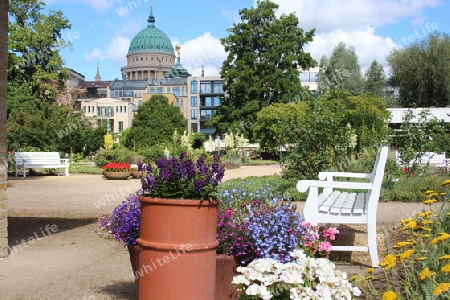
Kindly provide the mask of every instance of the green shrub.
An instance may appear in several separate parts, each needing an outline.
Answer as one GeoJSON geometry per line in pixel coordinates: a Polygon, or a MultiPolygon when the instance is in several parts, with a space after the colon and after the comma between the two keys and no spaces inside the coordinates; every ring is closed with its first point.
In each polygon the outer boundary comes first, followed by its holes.
{"type": "Polygon", "coordinates": [[[111,162],[135,163],[136,162],[132,160],[135,158],[135,153],[130,150],[126,149],[113,149],[109,150],[104,150],[100,151],[95,155],[94,160],[95,164],[99,167],[101,167],[111,162]]]}
{"type": "Polygon", "coordinates": [[[143,157],[143,161],[147,163],[156,161],[158,159],[163,157],[164,153],[164,148],[158,145],[153,146],[148,148],[139,149],[138,154],[143,157]]]}

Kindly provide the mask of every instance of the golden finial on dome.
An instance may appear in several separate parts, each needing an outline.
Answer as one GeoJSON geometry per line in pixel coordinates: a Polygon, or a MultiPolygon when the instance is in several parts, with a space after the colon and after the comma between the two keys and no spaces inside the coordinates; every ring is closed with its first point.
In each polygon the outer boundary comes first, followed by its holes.
{"type": "Polygon", "coordinates": [[[180,49],[181,49],[180,45],[176,45],[175,48],[176,51],[178,55],[179,58],[180,56],[180,49]]]}

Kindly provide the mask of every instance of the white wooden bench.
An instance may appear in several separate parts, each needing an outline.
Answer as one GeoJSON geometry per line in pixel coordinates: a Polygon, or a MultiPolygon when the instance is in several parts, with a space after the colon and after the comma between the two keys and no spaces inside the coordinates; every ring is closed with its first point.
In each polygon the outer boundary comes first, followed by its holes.
{"type": "Polygon", "coordinates": [[[305,220],[315,226],[319,224],[365,224],[367,227],[367,246],[333,246],[331,250],[340,251],[368,251],[371,258],[372,266],[378,266],[379,262],[376,237],[376,221],[377,209],[384,172],[388,154],[388,147],[382,147],[378,152],[373,171],[369,174],[363,173],[333,172],[319,172],[319,180],[300,180],[297,184],[297,189],[301,192],[306,192],[309,188],[309,193],[303,211],[305,220]],[[336,181],[337,178],[342,179],[356,178],[362,182],[346,181],[336,181]]]}
{"type": "MultiPolygon", "coordinates": [[[[430,152],[424,152],[419,158],[418,156],[416,163],[422,165],[426,165],[438,168],[444,168],[448,169],[450,166],[450,159],[446,159],[446,153],[444,152],[440,153],[430,152]]],[[[397,164],[401,165],[405,165],[407,163],[401,159],[400,154],[397,150],[396,152],[396,160],[397,164]]],[[[414,165],[414,160],[413,160],[408,163],[410,167],[414,165]]]]}
{"type": "Polygon", "coordinates": [[[14,156],[15,158],[15,174],[16,178],[20,171],[23,172],[23,177],[26,177],[26,169],[65,169],[65,175],[69,177],[69,159],[61,159],[58,152],[15,152],[14,156]]]}

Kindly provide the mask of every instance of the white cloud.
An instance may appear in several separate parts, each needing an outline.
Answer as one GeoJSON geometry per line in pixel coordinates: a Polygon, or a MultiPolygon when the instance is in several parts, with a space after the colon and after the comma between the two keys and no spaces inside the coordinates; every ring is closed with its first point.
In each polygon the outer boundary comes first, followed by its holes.
{"type": "MultiPolygon", "coordinates": [[[[185,68],[194,76],[200,76],[203,67],[206,76],[210,76],[219,75],[222,62],[227,57],[219,38],[215,38],[208,31],[202,35],[192,40],[187,41],[181,45],[181,62],[185,68]]],[[[171,40],[176,42],[176,38],[171,40]]]]}
{"type": "Polygon", "coordinates": [[[126,55],[127,55],[130,42],[131,42],[129,38],[121,36],[117,36],[112,40],[111,44],[106,46],[104,50],[96,48],[89,53],[85,55],[85,59],[88,61],[95,59],[104,60],[111,60],[120,65],[123,66],[126,64],[126,55]]]}
{"type": "Polygon", "coordinates": [[[96,48],[89,52],[91,53],[85,54],[85,59],[88,61],[90,61],[94,59],[102,60],[106,59],[103,52],[100,49],[96,48]]]}
{"type": "Polygon", "coordinates": [[[279,13],[290,13],[295,12],[299,18],[301,27],[308,28],[316,28],[318,32],[325,32],[332,31],[337,28],[348,31],[359,30],[372,26],[379,26],[393,24],[405,18],[413,18],[413,21],[419,19],[424,9],[428,7],[436,7],[441,4],[441,0],[352,0],[344,1],[326,0],[320,1],[308,0],[304,0],[293,2],[290,0],[274,0],[279,6],[279,13]]]}
{"type": "Polygon", "coordinates": [[[389,54],[396,45],[390,38],[385,38],[375,35],[373,28],[369,28],[364,30],[348,32],[341,30],[337,30],[315,36],[314,41],[305,47],[305,51],[310,52],[313,57],[319,62],[323,54],[330,56],[335,46],[341,41],[345,43],[347,47],[351,46],[354,48],[359,60],[360,65],[363,70],[370,66],[371,62],[375,60],[387,68],[386,56],[389,54]]]}

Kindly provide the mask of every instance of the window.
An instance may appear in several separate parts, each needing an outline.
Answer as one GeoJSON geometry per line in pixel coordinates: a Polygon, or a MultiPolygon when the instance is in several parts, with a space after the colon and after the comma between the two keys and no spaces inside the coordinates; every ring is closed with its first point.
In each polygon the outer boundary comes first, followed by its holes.
{"type": "Polygon", "coordinates": [[[150,94],[155,94],[155,88],[150,88],[150,94]]]}
{"type": "Polygon", "coordinates": [[[156,93],[159,94],[163,94],[163,87],[159,87],[156,89],[156,93]]]}
{"type": "Polygon", "coordinates": [[[128,107],[124,106],[124,111],[126,114],[126,108],[128,107]]]}
{"type": "Polygon", "coordinates": [[[197,102],[198,99],[197,96],[191,96],[191,107],[197,107],[198,103],[197,102]]]}
{"type": "Polygon", "coordinates": [[[116,113],[118,113],[118,106],[115,106],[116,113]]]}
{"type": "Polygon", "coordinates": [[[176,96],[180,96],[180,87],[173,87],[173,94],[176,96]]]}
{"type": "Polygon", "coordinates": [[[212,99],[214,98],[210,97],[206,97],[202,99],[202,106],[212,106],[212,99]]]}
{"type": "Polygon", "coordinates": [[[214,81],[214,93],[217,94],[221,94],[225,93],[223,91],[223,81],[214,81]]]}
{"type": "Polygon", "coordinates": [[[181,96],[185,96],[185,88],[183,85],[181,88],[181,96]]]}
{"type": "Polygon", "coordinates": [[[214,111],[211,110],[201,110],[200,115],[201,121],[208,121],[210,120],[212,116],[212,112],[214,111]]]}
{"type": "Polygon", "coordinates": [[[182,100],[184,99],[180,100],[180,107],[182,111],[184,108],[184,100],[182,100]]]}
{"type": "Polygon", "coordinates": [[[212,92],[212,83],[210,82],[201,82],[200,91],[201,94],[211,94],[212,92]]]}
{"type": "Polygon", "coordinates": [[[123,123],[124,122],[120,121],[118,123],[118,131],[121,132],[123,131],[123,123]]]}
{"type": "Polygon", "coordinates": [[[191,132],[193,133],[197,133],[198,131],[198,124],[196,123],[191,123],[191,132]]]}
{"type": "Polygon", "coordinates": [[[197,81],[192,81],[191,84],[191,92],[192,94],[196,94],[198,93],[197,88],[197,81]]]}
{"type": "Polygon", "coordinates": [[[123,106],[120,106],[120,113],[124,112],[123,111],[123,106]]]}
{"type": "Polygon", "coordinates": [[[89,105],[88,107],[88,113],[92,112],[91,111],[91,107],[89,105]]]}
{"type": "Polygon", "coordinates": [[[214,97],[213,100],[213,106],[220,106],[221,100],[219,97],[214,97]]]}
{"type": "Polygon", "coordinates": [[[191,112],[191,118],[192,120],[196,120],[197,118],[197,109],[192,109],[191,112]]]}
{"type": "Polygon", "coordinates": [[[300,73],[300,82],[310,82],[309,77],[309,73],[305,72],[301,72],[303,73],[300,73]]]}
{"type": "Polygon", "coordinates": [[[170,94],[171,90],[171,88],[169,87],[167,87],[167,93],[170,94]]]}

